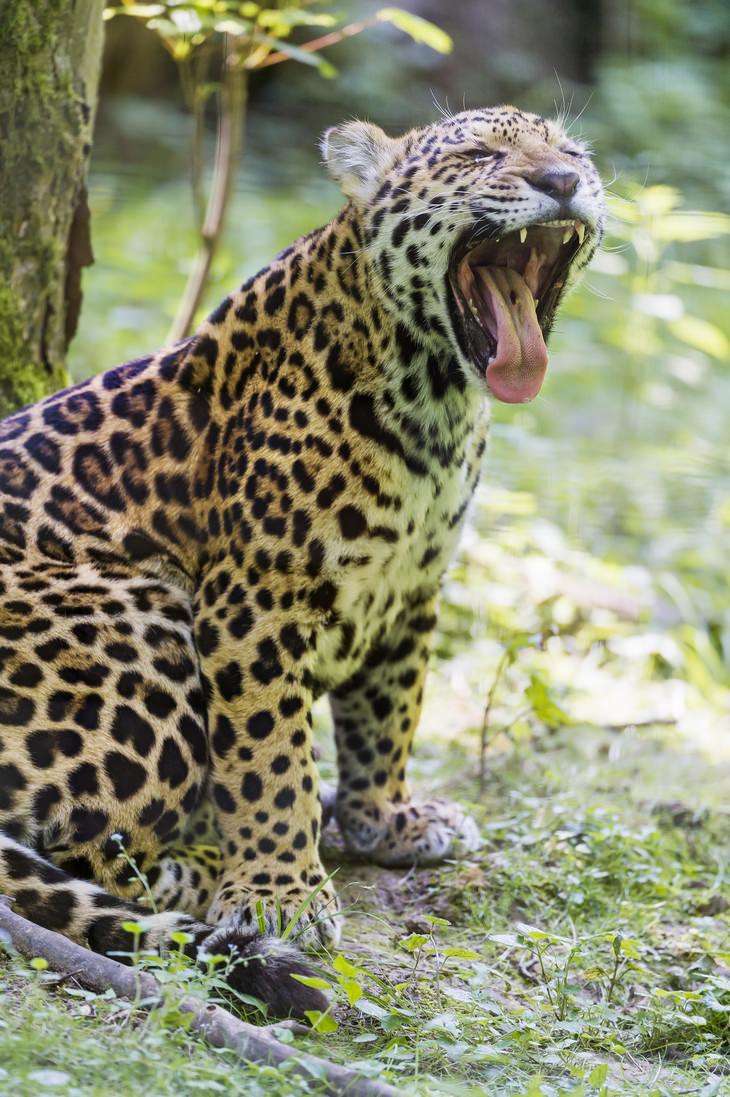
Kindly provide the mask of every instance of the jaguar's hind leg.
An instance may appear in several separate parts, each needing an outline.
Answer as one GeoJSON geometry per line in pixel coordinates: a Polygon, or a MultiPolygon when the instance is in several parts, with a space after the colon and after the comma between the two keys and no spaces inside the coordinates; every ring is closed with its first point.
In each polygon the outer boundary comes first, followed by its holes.
{"type": "MultiPolygon", "coordinates": [[[[191,631],[192,617],[188,596],[175,586],[119,568],[112,578],[93,565],[4,570],[0,590],[0,833],[0,889],[15,899],[16,909],[37,924],[61,931],[100,952],[129,951],[131,942],[123,923],[138,920],[147,925],[139,946],[158,948],[175,929],[191,933],[190,954],[200,956],[213,928],[180,911],[157,912],[139,902],[145,890],[120,852],[120,843],[142,873],[157,875],[161,899],[173,902],[177,871],[165,857],[180,838],[204,791],[208,766],[204,692],[191,631]]],[[[231,985],[265,999],[276,1012],[324,1007],[324,997],[289,977],[309,971],[293,948],[257,933],[255,924],[245,932],[217,930],[212,952],[248,958],[247,968],[231,973],[231,985]],[[263,954],[266,964],[253,961],[263,954]]],[[[192,887],[194,868],[178,870],[192,887]]],[[[189,902],[193,909],[201,905],[200,894],[189,902]]]]}
{"type": "Polygon", "coordinates": [[[0,893],[10,896],[16,912],[38,925],[57,931],[97,952],[117,954],[121,960],[138,949],[164,949],[174,931],[186,932],[190,939],[184,950],[193,958],[205,960],[207,940],[215,934],[214,952],[230,956],[232,963],[226,979],[233,990],[263,999],[276,1014],[294,1013],[302,1016],[306,1011],[326,1009],[326,998],[320,991],[306,986],[291,976],[312,976],[312,972],[295,949],[274,937],[230,932],[226,935],[180,911],[151,912],[140,904],[110,895],[95,883],[75,878],[37,853],[0,832],[0,893]],[[143,932],[135,939],[124,926],[130,921],[142,924],[143,932]]]}
{"type": "Polygon", "coordinates": [[[196,918],[204,919],[220,877],[222,857],[219,847],[211,845],[197,845],[171,849],[161,860],[146,873],[148,888],[138,901],[140,905],[158,910],[180,910],[196,918]]]}
{"type": "MultiPolygon", "coordinates": [[[[109,874],[113,879],[113,890],[132,899],[145,909],[155,911],[177,910],[194,917],[204,919],[220,874],[221,852],[218,846],[201,844],[173,847],[161,854],[157,860],[151,861],[148,855],[143,855],[140,862],[131,857],[122,844],[118,844],[118,853],[109,868],[108,878],[96,881],[109,888],[109,874]]],[[[55,865],[74,874],[79,863],[77,856],[50,852],[49,856],[55,865]]],[[[115,843],[113,835],[110,844],[115,843]]]]}
{"type": "Polygon", "coordinates": [[[16,912],[37,924],[62,933],[78,943],[91,942],[96,951],[107,951],[107,947],[129,948],[132,939],[120,929],[124,920],[144,919],[147,924],[146,942],[149,947],[158,947],[166,941],[171,931],[199,929],[191,917],[183,913],[168,911],[151,915],[133,901],[112,896],[94,882],[76,878],[38,853],[0,832],[0,892],[10,897],[16,912]]]}

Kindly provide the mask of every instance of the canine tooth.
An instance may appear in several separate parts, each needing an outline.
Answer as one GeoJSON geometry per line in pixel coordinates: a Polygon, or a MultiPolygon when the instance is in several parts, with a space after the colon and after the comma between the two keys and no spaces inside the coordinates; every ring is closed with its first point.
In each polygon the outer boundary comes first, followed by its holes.
{"type": "Polygon", "coordinates": [[[523,227],[519,230],[519,234],[521,243],[524,243],[527,237],[527,229],[523,227]]]}
{"type": "Polygon", "coordinates": [[[568,227],[564,232],[562,238],[562,243],[567,244],[572,237],[574,230],[572,223],[569,229],[568,227]]]}
{"type": "Polygon", "coordinates": [[[579,240],[579,245],[583,244],[585,233],[585,225],[580,221],[575,221],[575,230],[579,240]]]}
{"type": "Polygon", "coordinates": [[[539,305],[540,298],[535,298],[534,301],[535,308],[537,308],[539,305]]]}

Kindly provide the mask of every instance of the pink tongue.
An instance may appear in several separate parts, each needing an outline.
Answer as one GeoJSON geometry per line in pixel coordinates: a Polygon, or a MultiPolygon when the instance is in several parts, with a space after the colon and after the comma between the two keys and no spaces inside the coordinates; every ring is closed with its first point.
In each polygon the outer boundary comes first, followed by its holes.
{"type": "Polygon", "coordinates": [[[486,368],[486,378],[493,395],[502,402],[517,403],[531,401],[540,390],[548,364],[548,353],[537,318],[534,298],[522,276],[509,267],[473,267],[481,282],[480,291],[484,303],[493,316],[496,327],[497,348],[496,355],[486,368]]]}

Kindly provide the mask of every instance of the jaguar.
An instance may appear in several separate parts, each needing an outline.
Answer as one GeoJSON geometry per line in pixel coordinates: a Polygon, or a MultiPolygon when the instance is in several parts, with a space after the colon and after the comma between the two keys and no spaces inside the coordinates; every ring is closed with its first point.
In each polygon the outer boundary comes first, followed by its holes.
{"type": "Polygon", "coordinates": [[[225,299],[189,338],[150,356],[116,367],[18,412],[0,424],[0,887],[25,917],[102,952],[130,950],[129,920],[143,922],[143,948],[163,947],[173,932],[200,963],[223,955],[232,987],[261,997],[275,1013],[321,1008],[323,992],[290,977],[312,971],[298,949],[333,947],[341,931],[337,897],[319,857],[322,811],[312,733],[312,703],[329,694],[339,763],[334,814],[348,849],[383,866],[421,865],[471,853],[479,842],[476,824],[454,803],[413,798],[405,772],[418,720],[440,586],[483,463],[490,398],[516,405],[534,399],[546,378],[548,338],[558,306],[598,247],[604,224],[603,191],[588,150],[553,120],[505,106],[459,113],[392,139],[375,125],[353,120],[326,131],[322,157],[347,200],[332,222],[302,237],[225,299]]]}

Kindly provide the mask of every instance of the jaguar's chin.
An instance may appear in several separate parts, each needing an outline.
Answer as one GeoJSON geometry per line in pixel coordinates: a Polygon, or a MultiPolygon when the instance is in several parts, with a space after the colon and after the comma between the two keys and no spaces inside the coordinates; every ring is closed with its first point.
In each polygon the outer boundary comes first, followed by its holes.
{"type": "Polygon", "coordinates": [[[548,365],[547,338],[572,265],[587,245],[587,228],[581,221],[561,220],[527,225],[498,237],[476,235],[473,230],[456,244],[452,253],[447,279],[452,324],[459,347],[497,399],[509,403],[529,402],[540,391],[548,365]]]}

